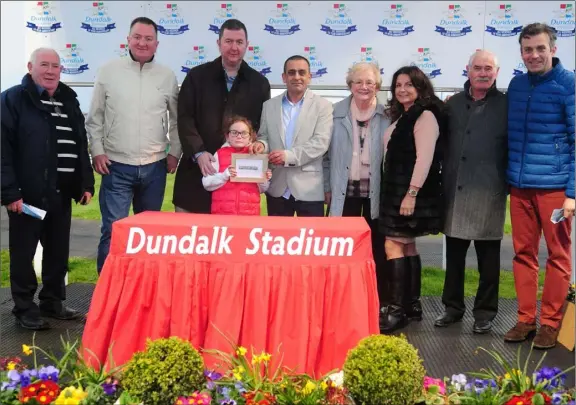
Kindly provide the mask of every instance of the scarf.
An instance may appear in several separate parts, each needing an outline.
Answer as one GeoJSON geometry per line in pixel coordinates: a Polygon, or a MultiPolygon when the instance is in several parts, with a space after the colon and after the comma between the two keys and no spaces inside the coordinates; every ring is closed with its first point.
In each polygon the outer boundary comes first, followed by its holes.
{"type": "Polygon", "coordinates": [[[353,97],[350,104],[350,112],[352,121],[353,137],[353,154],[350,169],[350,180],[357,181],[363,178],[369,178],[370,158],[370,121],[374,115],[377,103],[376,97],[375,97],[367,110],[361,111],[357,106],[353,97]]]}

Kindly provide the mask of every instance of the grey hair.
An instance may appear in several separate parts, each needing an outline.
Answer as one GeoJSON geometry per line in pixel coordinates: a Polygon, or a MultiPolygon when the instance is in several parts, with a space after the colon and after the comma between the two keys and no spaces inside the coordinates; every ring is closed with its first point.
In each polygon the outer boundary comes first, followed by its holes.
{"type": "Polygon", "coordinates": [[[382,78],[380,73],[380,69],[377,63],[369,62],[360,62],[353,65],[349,69],[347,73],[346,79],[346,83],[350,89],[353,79],[354,75],[361,71],[370,70],[372,71],[375,77],[376,84],[378,89],[380,89],[382,84],[382,78]]]}
{"type": "Polygon", "coordinates": [[[51,48],[43,47],[35,49],[32,53],[31,53],[29,61],[30,63],[34,64],[39,54],[46,52],[52,52],[57,55],[59,60],[60,60],[60,56],[57,51],[51,48]]]}
{"type": "Polygon", "coordinates": [[[478,49],[471,55],[468,62],[468,66],[471,67],[476,57],[482,55],[487,55],[492,57],[495,65],[495,67],[499,67],[497,56],[492,52],[487,50],[479,49],[478,49]]]}

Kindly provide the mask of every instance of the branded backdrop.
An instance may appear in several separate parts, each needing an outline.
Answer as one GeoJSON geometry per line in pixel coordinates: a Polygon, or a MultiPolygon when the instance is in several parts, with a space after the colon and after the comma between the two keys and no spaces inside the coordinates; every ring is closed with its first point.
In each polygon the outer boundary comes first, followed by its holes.
{"type": "Polygon", "coordinates": [[[523,26],[532,22],[547,22],[558,31],[558,55],[566,68],[573,70],[575,66],[575,36],[574,2],[559,1],[529,2],[466,1],[458,4],[453,2],[419,2],[355,1],[344,3],[317,1],[274,2],[270,1],[238,1],[233,2],[201,1],[172,3],[162,2],[112,1],[97,2],[87,1],[62,2],[61,1],[25,2],[24,20],[26,57],[38,46],[49,46],[59,50],[64,67],[63,82],[92,82],[99,67],[112,58],[127,57],[126,38],[130,21],[137,16],[148,16],[159,24],[159,44],[157,60],[172,67],[181,83],[189,69],[218,57],[217,41],[219,26],[228,18],[238,18],[248,26],[249,46],[245,60],[267,77],[274,86],[282,84],[281,73],[284,60],[295,53],[310,58],[314,85],[344,86],[346,71],[353,64],[360,61],[377,61],[383,74],[383,85],[388,86],[394,71],[402,65],[415,64],[429,75],[436,87],[461,87],[465,79],[465,69],[469,56],[474,50],[482,48],[491,50],[497,54],[501,66],[498,87],[506,87],[513,76],[526,71],[519,54],[518,35],[523,26]]]}

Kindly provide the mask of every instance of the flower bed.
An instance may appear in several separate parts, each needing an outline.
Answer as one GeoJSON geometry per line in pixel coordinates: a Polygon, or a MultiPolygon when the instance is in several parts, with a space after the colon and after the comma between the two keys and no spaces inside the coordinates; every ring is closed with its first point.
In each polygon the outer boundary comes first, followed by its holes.
{"type": "Polygon", "coordinates": [[[23,345],[23,354],[31,357],[28,366],[18,357],[0,359],[0,404],[5,405],[29,404],[86,405],[139,404],[154,405],[359,405],[446,404],[513,405],[574,404],[575,392],[565,388],[566,373],[556,368],[541,368],[542,360],[533,372],[528,370],[530,355],[525,364],[512,366],[504,361],[497,353],[485,350],[501,367],[501,371],[485,370],[468,376],[461,374],[442,379],[425,376],[417,351],[402,337],[376,335],[363,339],[348,355],[342,370],[335,370],[319,378],[292,372],[277,362],[280,357],[264,352],[258,352],[231,344],[230,353],[206,350],[220,360],[218,370],[205,370],[201,355],[188,343],[177,338],[161,339],[149,341],[145,351],[138,353],[125,365],[104,370],[94,370],[84,363],[77,342],[63,342],[63,356],[56,357],[33,345],[23,345]],[[39,365],[37,361],[39,354],[46,356],[51,365],[39,365]]]}

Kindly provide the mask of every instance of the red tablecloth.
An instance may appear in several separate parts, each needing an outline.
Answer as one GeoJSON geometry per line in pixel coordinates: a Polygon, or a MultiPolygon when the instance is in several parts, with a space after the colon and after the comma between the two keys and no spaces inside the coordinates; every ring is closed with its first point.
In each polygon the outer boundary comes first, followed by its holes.
{"type": "MultiPolygon", "coordinates": [[[[177,336],[189,340],[196,348],[217,349],[228,352],[230,348],[221,331],[242,346],[275,354],[279,347],[284,356],[283,365],[318,376],[342,365],[348,352],[363,337],[379,333],[377,291],[369,228],[363,218],[333,218],[239,217],[191,214],[147,212],[114,222],[110,253],[94,292],[83,336],[83,346],[94,354],[103,365],[111,346],[115,365],[126,363],[134,352],[144,349],[147,338],[177,336]]],[[[205,354],[207,366],[214,365],[214,358],[205,354]]]]}

